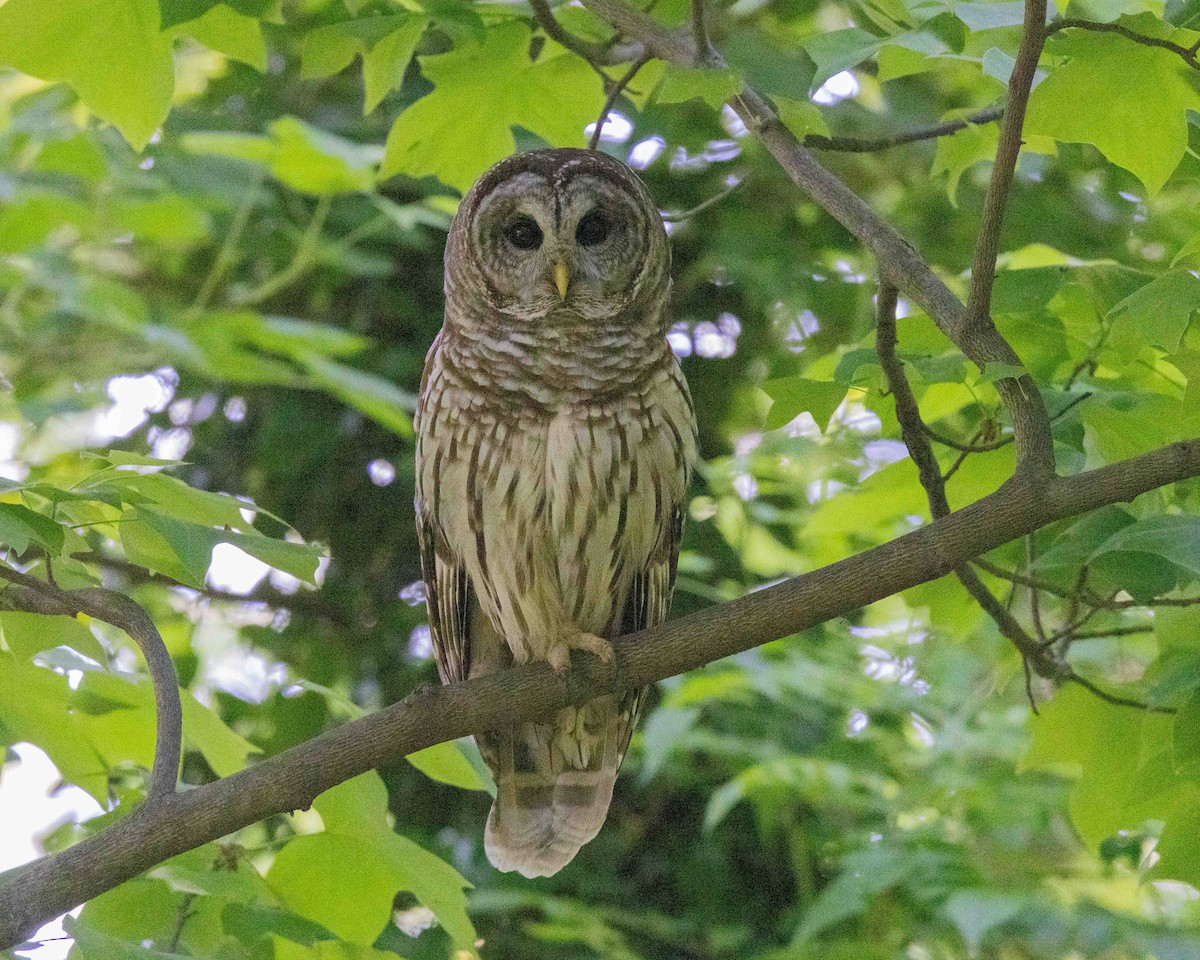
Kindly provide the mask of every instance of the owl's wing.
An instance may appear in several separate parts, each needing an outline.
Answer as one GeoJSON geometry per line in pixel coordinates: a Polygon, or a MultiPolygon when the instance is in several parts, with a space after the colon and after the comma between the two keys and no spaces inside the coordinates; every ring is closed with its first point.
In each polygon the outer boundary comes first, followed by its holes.
{"type": "Polygon", "coordinates": [[[439,674],[444,684],[465,680],[470,670],[470,632],[473,607],[477,606],[465,565],[454,553],[432,517],[425,510],[419,510],[417,519],[423,580],[425,584],[431,633],[439,674]]]}

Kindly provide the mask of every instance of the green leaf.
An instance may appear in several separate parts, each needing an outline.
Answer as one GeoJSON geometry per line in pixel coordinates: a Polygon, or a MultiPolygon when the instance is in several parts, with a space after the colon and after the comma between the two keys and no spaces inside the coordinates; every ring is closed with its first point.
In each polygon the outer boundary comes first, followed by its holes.
{"type": "Polygon", "coordinates": [[[470,885],[451,867],[406,838],[395,833],[387,823],[387,792],[377,773],[371,771],[322,793],[313,804],[325,825],[324,833],[293,838],[276,856],[266,879],[286,905],[298,915],[321,924],[344,940],[364,945],[372,944],[389,921],[396,891],[407,890],[432,911],[452,938],[467,948],[474,943],[475,930],[466,914],[464,888],[470,885]]]}
{"type": "Polygon", "coordinates": [[[781,121],[797,138],[802,140],[810,134],[827,138],[832,134],[818,107],[809,101],[799,101],[777,96],[775,100],[776,109],[781,121]]]}
{"type": "Polygon", "coordinates": [[[102,805],[108,802],[108,766],[72,717],[68,699],[70,693],[66,677],[53,674],[48,670],[22,663],[13,655],[0,652],[0,737],[9,744],[25,740],[38,745],[47,753],[66,781],[81,787],[102,805]]]}
{"type": "Polygon", "coordinates": [[[1024,0],[1005,0],[1005,2],[959,2],[954,4],[954,14],[968,27],[973,31],[981,31],[1022,25],[1024,18],[1024,0]]]}
{"type": "Polygon", "coordinates": [[[832,76],[855,67],[874,55],[887,40],[856,27],[816,34],[804,41],[804,47],[817,67],[812,81],[811,91],[816,91],[832,76]]]}
{"type": "Polygon", "coordinates": [[[155,507],[144,506],[127,511],[120,523],[122,543],[131,562],[165,574],[187,585],[202,590],[215,546],[220,543],[230,543],[267,564],[313,584],[321,553],[317,547],[274,539],[258,533],[241,533],[226,529],[220,529],[170,515],[155,507]]]}
{"type": "Polygon", "coordinates": [[[368,17],[317,28],[305,35],[302,57],[302,77],[309,78],[328,76],[346,68],[356,56],[362,56],[365,98],[364,113],[370,113],[389,91],[400,85],[417,45],[429,23],[429,17],[406,13],[368,17]]]}
{"type": "Polygon", "coordinates": [[[0,631],[7,646],[16,656],[28,659],[38,653],[60,646],[66,646],[101,665],[107,664],[107,656],[104,649],[88,627],[75,618],[64,616],[48,616],[39,614],[0,611],[0,631]]]}
{"type": "Polygon", "coordinates": [[[947,194],[952,204],[957,205],[957,191],[962,175],[976,163],[994,160],[999,138],[998,128],[996,124],[969,125],[947,137],[939,138],[930,175],[936,177],[944,174],[947,178],[947,194]]]}
{"type": "Polygon", "coordinates": [[[68,83],[93,113],[114,124],[135,150],[142,150],[167,116],[174,87],[174,73],[170,38],[160,31],[158,0],[10,0],[0,8],[0,63],[47,81],[68,83]]]}
{"type": "Polygon", "coordinates": [[[215,712],[197,701],[191,693],[183,693],[181,697],[185,739],[190,746],[200,751],[217,776],[225,777],[244,769],[251,755],[261,752],[258,748],[240,736],[227,726],[215,712]]]}
{"type": "Polygon", "coordinates": [[[341,941],[328,940],[315,942],[310,946],[301,945],[282,938],[274,938],[274,960],[404,960],[394,952],[378,950],[372,947],[341,941]]]}
{"type": "Polygon", "coordinates": [[[1048,136],[1060,141],[1090,143],[1097,147],[1106,158],[1137,176],[1151,195],[1159,192],[1183,157],[1187,144],[1187,110],[1200,109],[1200,92],[1190,83],[1181,59],[1165,50],[1132,43],[1120,36],[1092,33],[1072,40],[1068,47],[1069,61],[1052,72],[1031,94],[1025,126],[1026,133],[1048,136]],[[1103,104],[1103,109],[1080,109],[1080,104],[1103,104]]]}
{"type": "Polygon", "coordinates": [[[1091,555],[1092,560],[1115,552],[1145,554],[1159,557],[1187,571],[1194,578],[1200,579],[1200,517],[1192,515],[1162,515],[1143,518],[1115,533],[1091,555]]]}
{"type": "Polygon", "coordinates": [[[1173,735],[1173,758],[1175,770],[1179,775],[1200,781],[1200,690],[1197,690],[1175,716],[1173,735]]]}
{"type": "Polygon", "coordinates": [[[770,380],[762,384],[762,388],[773,402],[767,414],[766,429],[774,429],[784,426],[803,412],[809,412],[822,432],[826,429],[833,414],[846,396],[847,386],[843,383],[819,381],[797,376],[770,380]]]}
{"type": "Polygon", "coordinates": [[[6,545],[18,554],[24,553],[32,542],[42,547],[53,556],[57,556],[62,550],[65,535],[62,526],[49,518],[20,504],[0,503],[0,545],[6,545]]]}
{"type": "Polygon", "coordinates": [[[976,956],[987,934],[1012,919],[1029,902],[1026,897],[987,890],[958,890],[951,895],[943,909],[958,930],[967,946],[971,956],[976,956]]]}
{"type": "Polygon", "coordinates": [[[270,19],[279,23],[276,9],[280,0],[159,0],[162,16],[162,26],[164,30],[189,21],[201,16],[222,4],[247,17],[262,19],[270,19]]]}
{"type": "Polygon", "coordinates": [[[1172,718],[1109,704],[1077,685],[1068,685],[1059,689],[1051,702],[1041,705],[1039,714],[1029,719],[1033,743],[1021,766],[1026,769],[1053,769],[1076,773],[1078,780],[1070,795],[1069,808],[1072,821],[1086,842],[1094,846],[1120,829],[1135,829],[1146,817],[1163,813],[1161,806],[1135,802],[1137,792],[1144,786],[1143,765],[1161,745],[1169,742],[1172,718]]]}
{"type": "Polygon", "coordinates": [[[417,769],[433,780],[464,789],[490,792],[489,784],[467,758],[459,742],[450,741],[439,744],[408,755],[406,759],[417,769]]]}
{"type": "Polygon", "coordinates": [[[178,29],[178,33],[186,34],[210,49],[248,65],[262,73],[267,70],[267,50],[259,19],[246,16],[223,4],[217,4],[199,17],[190,20],[178,29]]]}
{"type": "Polygon", "coordinates": [[[428,24],[427,18],[414,16],[409,18],[403,26],[387,35],[363,54],[364,95],[364,113],[371,113],[391,90],[399,87],[428,24]]]}
{"type": "Polygon", "coordinates": [[[1169,356],[1177,352],[1196,310],[1200,308],[1200,280],[1187,270],[1171,270],[1142,287],[1113,307],[1107,317],[1112,321],[1111,336],[1114,347],[1135,347],[1145,342],[1163,349],[1169,356]]]}
{"type": "Polygon", "coordinates": [[[711,107],[718,110],[729,100],[742,90],[742,77],[736,70],[724,69],[686,68],[668,64],[653,98],[656,102],[666,104],[682,103],[692,99],[701,99],[711,107]]]}
{"type": "Polygon", "coordinates": [[[315,195],[369,191],[374,184],[374,168],[382,154],[374,145],[361,145],[322,130],[293,117],[283,117],[270,124],[270,137],[218,132],[198,132],[185,134],[181,139],[182,148],[192,153],[229,157],[268,167],[275,178],[293,189],[315,195]]]}
{"type": "Polygon", "coordinates": [[[484,169],[515,150],[511,127],[520,125],[552,145],[582,145],[584,127],[595,119],[603,105],[604,95],[586,62],[548,42],[536,64],[529,61],[530,30],[521,23],[506,23],[490,28],[483,43],[471,42],[449,53],[419,58],[424,75],[435,89],[402,112],[389,133],[380,180],[402,173],[412,177],[434,176],[464,193],[484,169]],[[489,91],[486,97],[479,96],[480,89],[489,91]]]}
{"type": "Polygon", "coordinates": [[[412,413],[416,406],[416,397],[387,381],[368,372],[311,354],[299,357],[315,384],[399,435],[407,437],[413,435],[412,413]]]}

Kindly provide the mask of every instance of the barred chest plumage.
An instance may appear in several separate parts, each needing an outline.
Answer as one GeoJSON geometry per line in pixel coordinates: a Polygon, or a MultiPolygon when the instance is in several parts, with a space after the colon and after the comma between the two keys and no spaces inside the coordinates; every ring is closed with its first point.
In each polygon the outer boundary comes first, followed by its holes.
{"type": "MultiPolygon", "coordinates": [[[[626,358],[624,364],[590,365],[592,384],[572,369],[569,391],[560,390],[553,377],[522,377],[512,353],[484,363],[465,363],[462,355],[481,356],[439,339],[431,352],[419,416],[418,495],[437,499],[428,511],[440,519],[440,534],[465,563],[483,614],[518,661],[545,657],[548,645],[570,624],[581,631],[611,637],[620,634],[634,579],[678,539],[679,505],[683,502],[695,445],[690,400],[676,361],[665,348],[658,357],[626,358]],[[521,389],[520,397],[510,396],[509,381],[521,389]]],[[[579,368],[587,367],[585,356],[567,360],[579,368]]],[[[665,584],[653,596],[670,596],[665,584]]],[[[604,358],[622,355],[609,347],[604,358]]]]}

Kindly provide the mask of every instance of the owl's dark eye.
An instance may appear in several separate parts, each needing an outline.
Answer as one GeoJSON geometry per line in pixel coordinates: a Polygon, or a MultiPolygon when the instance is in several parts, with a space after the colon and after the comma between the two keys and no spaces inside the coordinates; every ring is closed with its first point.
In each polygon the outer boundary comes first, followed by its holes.
{"type": "Polygon", "coordinates": [[[543,233],[535,221],[529,216],[522,215],[514,218],[504,229],[504,235],[512,245],[522,250],[533,250],[539,248],[543,239],[543,233]]]}
{"type": "Polygon", "coordinates": [[[584,216],[579,223],[576,232],[576,241],[583,246],[592,246],[603,242],[609,234],[611,225],[608,216],[601,210],[595,209],[584,216]]]}

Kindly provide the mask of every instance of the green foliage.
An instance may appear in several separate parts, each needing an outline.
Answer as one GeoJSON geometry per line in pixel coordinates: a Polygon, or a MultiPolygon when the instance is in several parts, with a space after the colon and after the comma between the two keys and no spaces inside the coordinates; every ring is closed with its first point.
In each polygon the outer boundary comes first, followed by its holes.
{"type": "MultiPolygon", "coordinates": [[[[518,148],[581,145],[607,94],[595,69],[547,37],[525,5],[347,0],[7,0],[0,14],[0,561],[69,589],[102,584],[133,595],[154,618],[175,661],[184,698],[184,788],[229,775],[437,679],[425,648],[412,503],[412,416],[423,357],[440,323],[444,233],[459,196],[489,164],[518,148]]],[[[1025,585],[983,575],[1007,608],[1101,692],[1157,708],[1117,706],[1078,686],[1026,685],[1020,659],[951,577],[653,689],[604,830],[561,875],[536,883],[494,873],[481,851],[491,780],[470,741],[440,745],[326,792],[311,811],[278,816],[168,862],[90,902],[68,926],[75,958],[196,957],[346,960],[449,957],[784,960],[818,957],[1190,957],[1198,950],[1200,834],[1200,613],[1200,492],[1193,481],[1056,525],[987,559],[1044,585],[1035,617],[1025,585]]],[[[889,138],[1001,104],[1017,51],[1021,2],[709,5],[712,35],[732,66],[719,72],[648,63],[614,105],[633,127],[628,142],[601,145],[623,159],[665,145],[641,173],[662,210],[692,210],[739,182],[738,192],[673,225],[673,339],[696,399],[704,461],[692,500],[674,610],[680,614],[834,562],[909,531],[929,514],[874,352],[874,263],[721,109],[747,83],[768,97],[795,136],[889,138]],[[849,69],[857,95],[809,97],[849,69]]],[[[1059,473],[1099,467],[1200,433],[1200,174],[1196,71],[1170,50],[1073,28],[1053,34],[1041,60],[1005,226],[992,316],[1022,364],[969,365],[927,317],[903,303],[898,353],[931,430],[978,453],[934,444],[954,508],[994,492],[1013,472],[1012,429],[994,383],[1028,371],[1052,414],[1059,473]]],[[[126,815],[143,800],[154,735],[153,691],[129,638],[98,622],[9,611],[0,592],[0,745],[34,744],[105,813],[52,829],[41,842],[56,851],[126,815]]],[[[998,126],[977,123],[936,141],[820,158],[903,233],[964,296],[998,126]]],[[[1190,49],[1200,37],[1195,3],[1075,0],[1064,10],[1190,49]]],[[[616,37],[590,10],[565,3],[553,12],[565,28],[601,47],[616,37]]],[[[673,0],[651,8],[664,24],[686,25],[687,4],[673,0]]]]}

